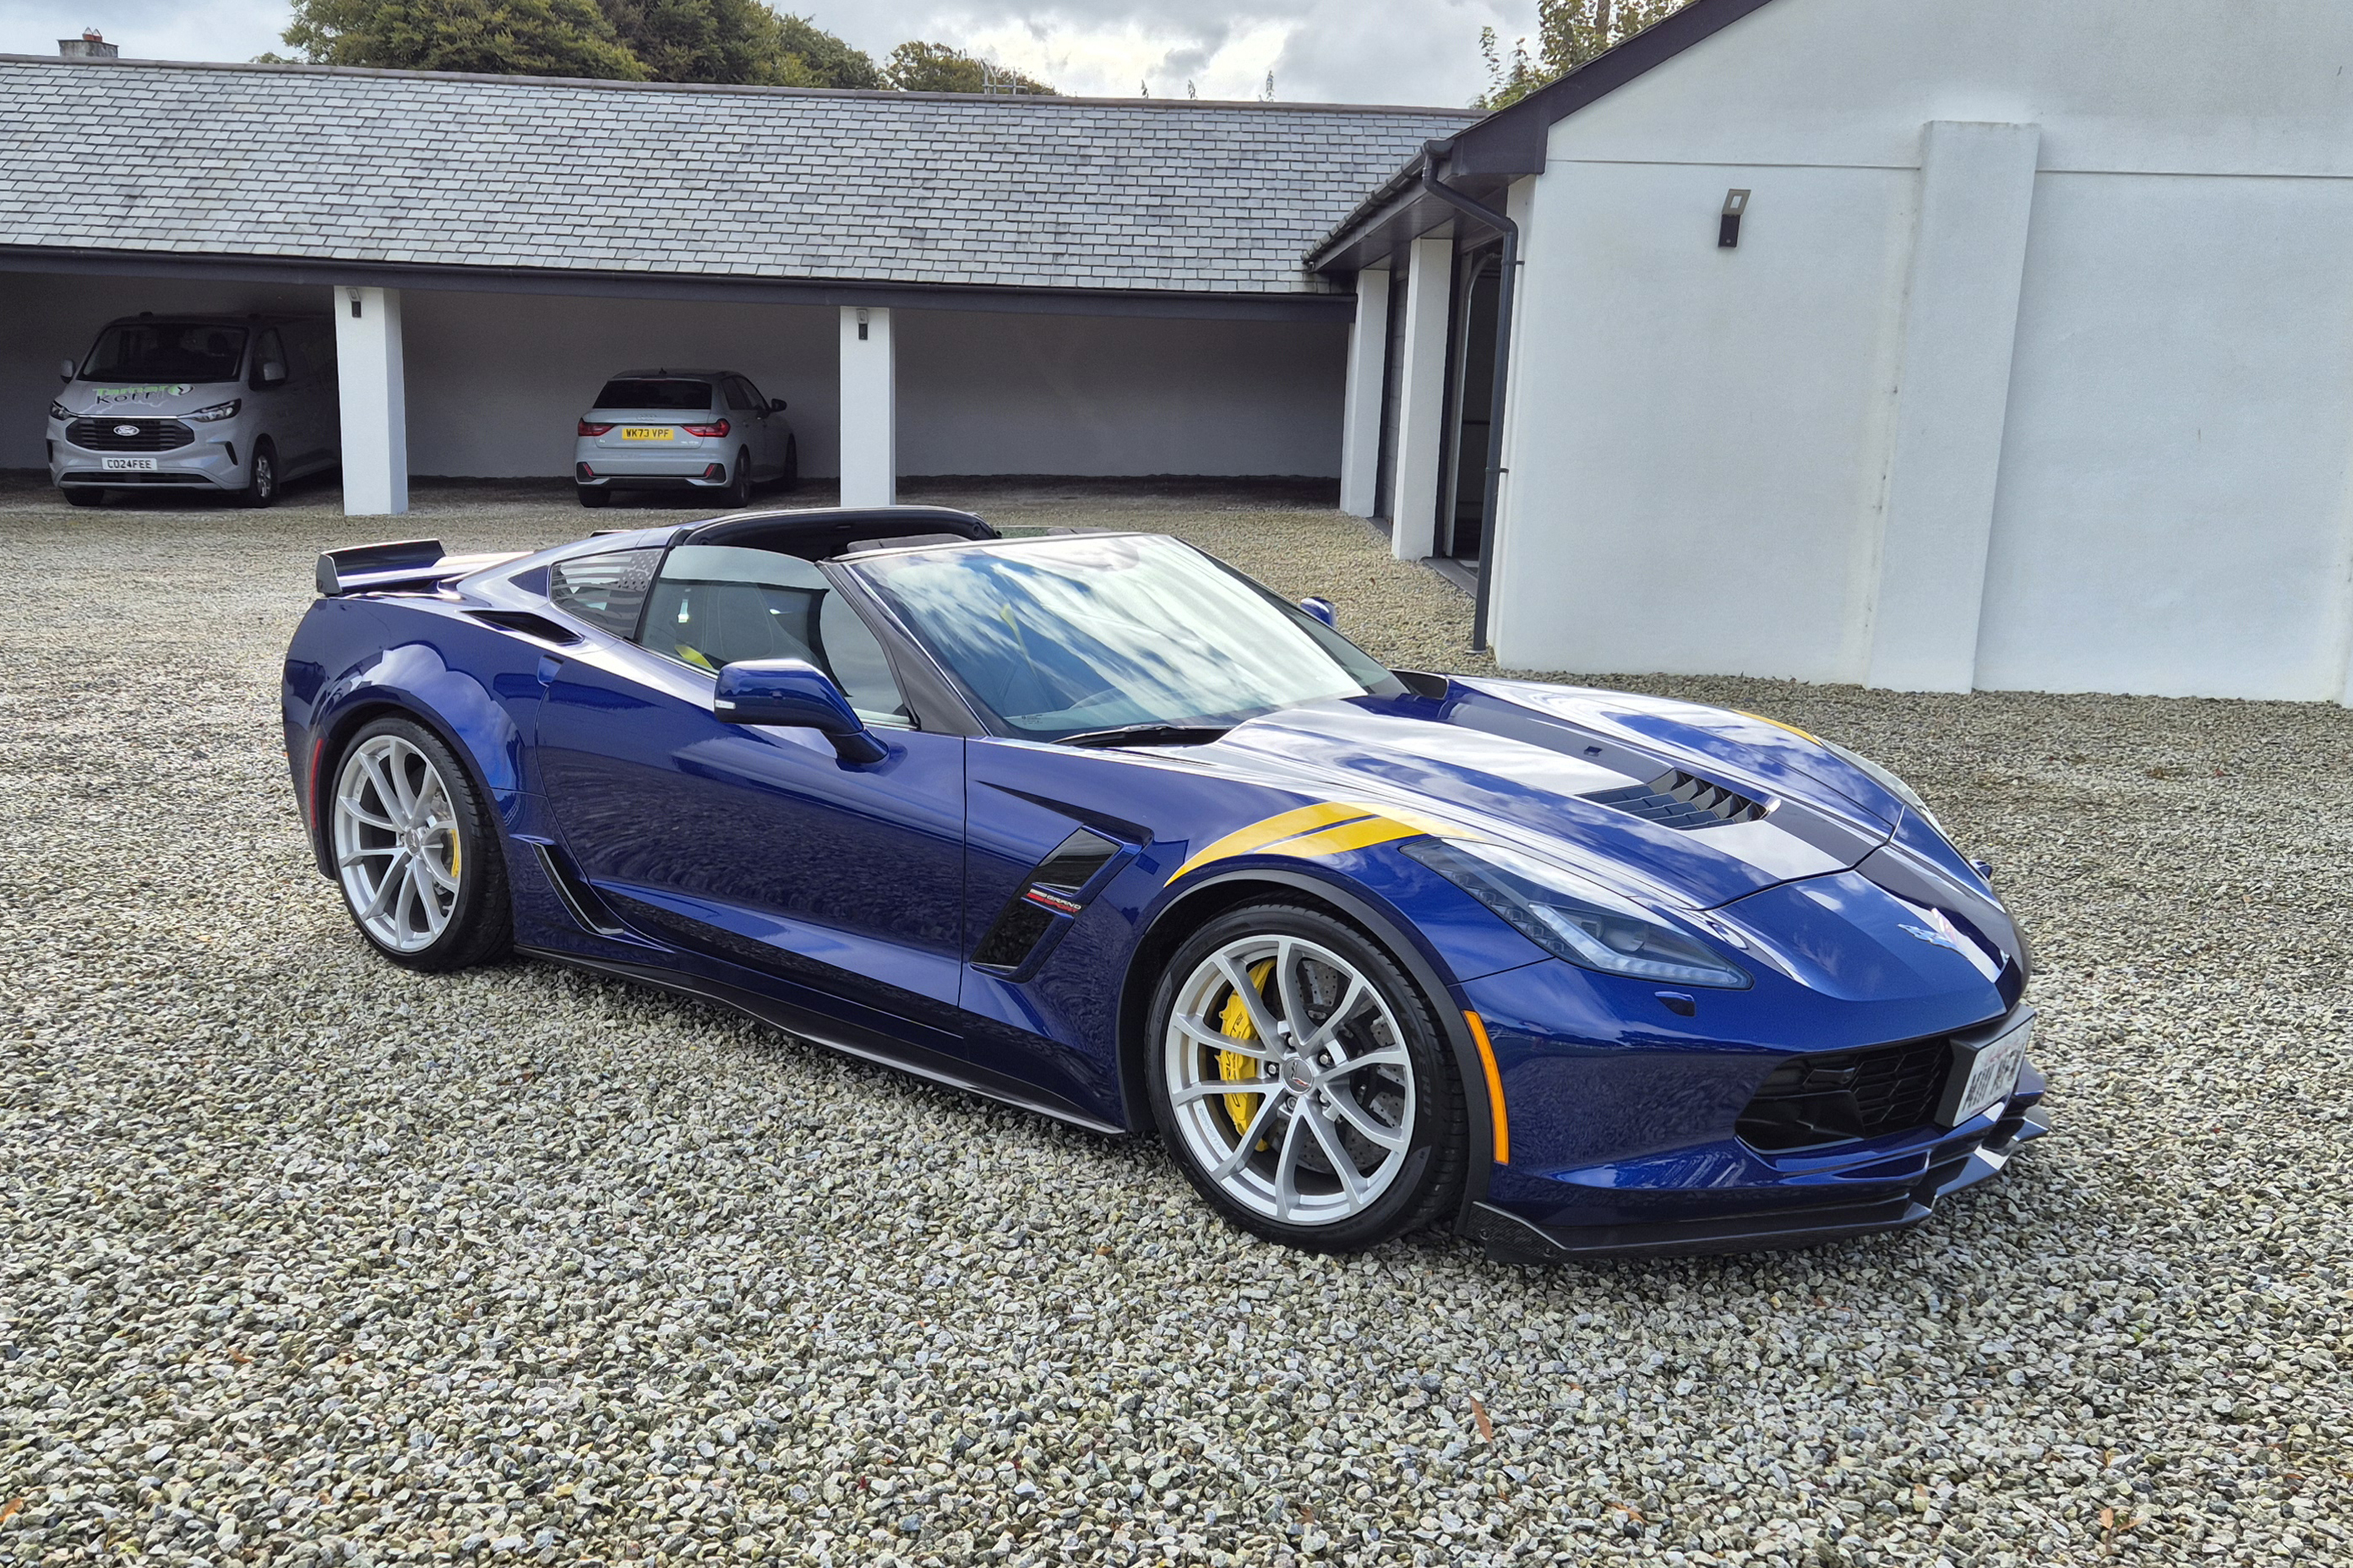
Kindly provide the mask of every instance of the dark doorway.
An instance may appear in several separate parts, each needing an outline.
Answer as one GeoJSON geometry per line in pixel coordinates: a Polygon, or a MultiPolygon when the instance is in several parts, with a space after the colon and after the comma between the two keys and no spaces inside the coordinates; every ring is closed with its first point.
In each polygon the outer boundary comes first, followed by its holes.
{"type": "Polygon", "coordinates": [[[1400,391],[1408,271],[1405,255],[1400,255],[1392,268],[1385,327],[1382,396],[1374,516],[1380,519],[1391,518],[1400,391]]]}
{"type": "Polygon", "coordinates": [[[1501,261],[1499,253],[1492,249],[1469,257],[1452,302],[1450,404],[1452,412],[1440,481],[1438,553],[1461,561],[1475,561],[1480,555],[1482,518],[1489,441],[1501,261]]]}

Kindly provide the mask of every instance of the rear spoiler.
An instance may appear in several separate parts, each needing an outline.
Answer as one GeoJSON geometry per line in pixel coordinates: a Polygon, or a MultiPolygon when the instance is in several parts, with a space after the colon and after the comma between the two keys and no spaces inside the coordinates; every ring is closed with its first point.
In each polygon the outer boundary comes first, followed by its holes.
{"type": "Polygon", "coordinates": [[[323,552],[318,558],[315,578],[317,591],[327,597],[370,592],[421,591],[523,556],[528,551],[449,556],[439,541],[421,540],[361,545],[323,552]]]}

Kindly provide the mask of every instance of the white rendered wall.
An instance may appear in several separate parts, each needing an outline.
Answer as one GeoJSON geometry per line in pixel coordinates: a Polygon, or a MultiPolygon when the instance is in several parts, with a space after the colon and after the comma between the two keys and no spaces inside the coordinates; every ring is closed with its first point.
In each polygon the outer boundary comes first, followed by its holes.
{"type": "Polygon", "coordinates": [[[342,444],[343,503],[346,515],[396,515],[407,512],[409,472],[406,379],[400,290],[353,286],[328,290],[334,321],[342,444]]]}
{"type": "Polygon", "coordinates": [[[1399,390],[1394,477],[1389,500],[1393,554],[1399,560],[1414,561],[1429,557],[1434,550],[1439,476],[1442,455],[1448,335],[1453,267],[1451,226],[1414,241],[1404,286],[1407,289],[1402,348],[1398,366],[1399,390]]]}
{"type": "Polygon", "coordinates": [[[843,307],[839,310],[839,500],[844,506],[883,507],[895,504],[899,468],[895,374],[892,312],[885,308],[843,307]]]}
{"type": "Polygon", "coordinates": [[[1521,669],[1746,673],[1807,679],[2311,699],[2346,696],[2353,633],[2353,7],[2321,0],[2223,5],[2199,0],[1778,0],[1552,129],[1548,170],[1534,182],[1493,626],[1500,658],[1521,669]],[[1982,230],[1921,220],[1923,128],[1942,121],[2041,127],[2007,376],[1989,374],[2001,345],[1975,340],[1914,358],[1909,380],[1944,375],[1946,416],[1924,422],[1902,463],[1908,280],[1967,274],[1969,255],[1915,256],[1915,240],[1984,250],[1982,230]],[[1939,498],[1905,481],[1949,462],[1981,483],[1987,431],[2000,432],[1976,631],[1962,635],[1969,562],[1931,550],[1905,556],[1905,508],[1939,498]],[[1873,670],[1873,605],[1916,621],[1926,603],[1939,619],[1936,678],[1873,670]],[[1737,250],[1715,247],[1716,212],[1730,186],[1753,190],[1737,250]]]}
{"type": "Polygon", "coordinates": [[[1391,271],[1384,267],[1361,269],[1355,281],[1356,314],[1350,329],[1343,430],[1340,509],[1352,515],[1370,518],[1377,507],[1381,424],[1391,271]]]}

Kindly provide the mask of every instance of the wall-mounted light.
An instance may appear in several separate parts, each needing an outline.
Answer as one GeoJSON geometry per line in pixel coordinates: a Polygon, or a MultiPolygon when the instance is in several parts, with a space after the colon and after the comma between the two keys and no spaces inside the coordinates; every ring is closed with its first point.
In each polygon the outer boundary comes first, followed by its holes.
{"type": "Polygon", "coordinates": [[[1737,247],[1742,217],[1751,194],[1747,189],[1733,189],[1728,191],[1720,216],[1718,244],[1719,248],[1737,247]]]}
{"type": "Polygon", "coordinates": [[[360,290],[353,289],[347,290],[351,318],[355,320],[362,319],[362,295],[360,290]]]}
{"type": "Polygon", "coordinates": [[[858,339],[862,342],[869,341],[869,313],[867,308],[859,308],[857,314],[858,329],[858,339]]]}

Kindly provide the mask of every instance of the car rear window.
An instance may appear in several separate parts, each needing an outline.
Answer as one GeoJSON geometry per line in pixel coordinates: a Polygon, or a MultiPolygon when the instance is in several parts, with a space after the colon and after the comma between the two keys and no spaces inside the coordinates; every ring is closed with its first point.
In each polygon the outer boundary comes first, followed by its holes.
{"type": "Polygon", "coordinates": [[[606,384],[593,406],[601,409],[688,411],[704,411],[712,408],[713,384],[693,379],[616,379],[606,384]]]}

